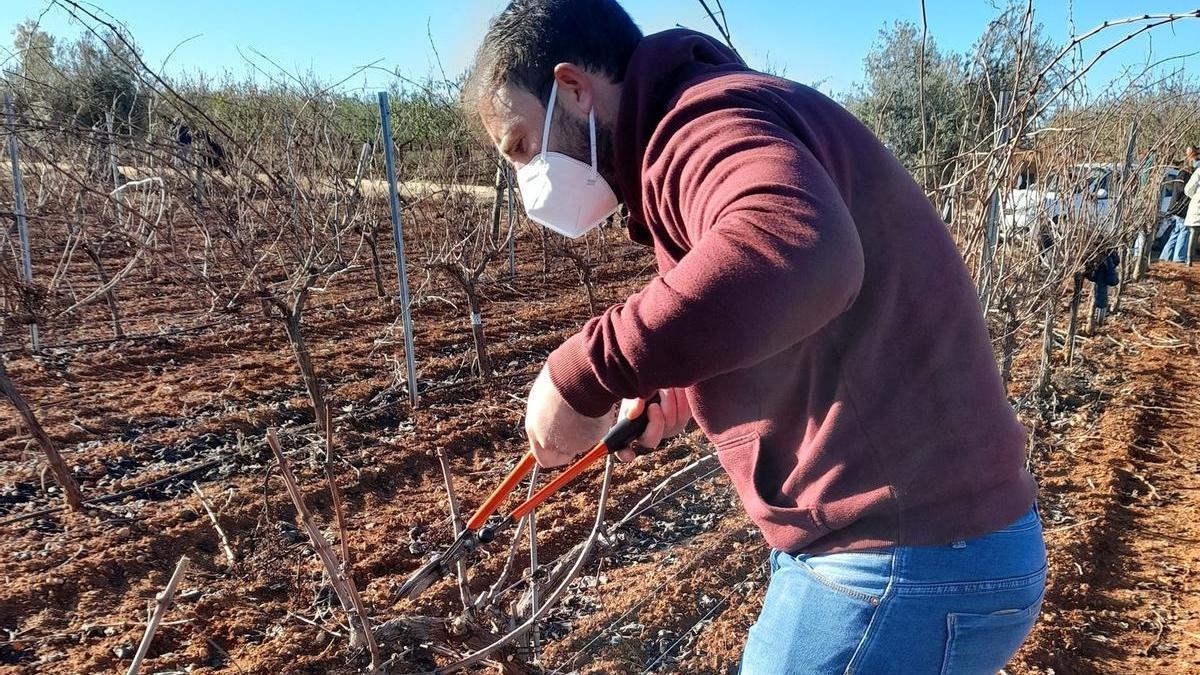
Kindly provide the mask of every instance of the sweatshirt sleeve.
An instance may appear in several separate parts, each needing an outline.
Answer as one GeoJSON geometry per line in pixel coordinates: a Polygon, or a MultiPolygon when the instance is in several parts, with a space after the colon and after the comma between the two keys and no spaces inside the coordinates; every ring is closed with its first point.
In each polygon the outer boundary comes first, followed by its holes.
{"type": "Polygon", "coordinates": [[[1191,199],[1197,199],[1197,193],[1200,192],[1200,169],[1196,169],[1192,174],[1185,186],[1184,191],[1187,197],[1191,199]]]}
{"type": "Polygon", "coordinates": [[[862,249],[853,220],[833,181],[811,151],[769,111],[736,99],[717,105],[701,103],[676,109],[662,122],[648,152],[643,199],[648,212],[657,212],[673,237],[686,240],[690,248],[676,266],[627,299],[592,320],[550,355],[550,378],[573,409],[586,416],[601,416],[622,398],[645,396],[660,388],[686,387],[724,373],[749,367],[805,339],[848,308],[861,287],[864,266],[862,249]]]}

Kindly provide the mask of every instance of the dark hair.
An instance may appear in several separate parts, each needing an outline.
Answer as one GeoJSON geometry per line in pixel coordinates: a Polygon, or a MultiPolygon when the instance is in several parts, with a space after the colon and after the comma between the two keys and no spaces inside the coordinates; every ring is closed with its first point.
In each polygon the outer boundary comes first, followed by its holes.
{"type": "Polygon", "coordinates": [[[548,97],[554,68],[558,63],[569,62],[609,77],[618,83],[624,79],[628,62],[643,33],[616,0],[512,0],[502,12],[492,20],[477,53],[469,76],[463,88],[463,103],[474,104],[503,85],[515,85],[527,90],[544,102],[548,97]]]}

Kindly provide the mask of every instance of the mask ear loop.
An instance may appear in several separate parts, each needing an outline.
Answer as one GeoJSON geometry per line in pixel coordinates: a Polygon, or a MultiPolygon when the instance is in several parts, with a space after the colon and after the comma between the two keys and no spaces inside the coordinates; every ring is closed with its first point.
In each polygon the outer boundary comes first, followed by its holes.
{"type": "Polygon", "coordinates": [[[589,125],[590,147],[592,175],[594,179],[598,175],[597,146],[595,122],[594,105],[589,112],[589,125]]]}
{"type": "Polygon", "coordinates": [[[549,99],[547,105],[546,119],[544,123],[543,131],[541,139],[540,156],[544,158],[547,151],[548,139],[550,131],[553,112],[557,96],[557,79],[552,79],[552,86],[549,99]]]}
{"type": "MultiPolygon", "coordinates": [[[[552,86],[547,106],[546,120],[543,127],[539,156],[544,157],[547,152],[549,134],[551,129],[552,117],[557,97],[557,79],[552,79],[552,86]]],[[[592,177],[598,176],[598,167],[596,133],[594,106],[589,111],[589,128],[590,154],[592,177]]]]}

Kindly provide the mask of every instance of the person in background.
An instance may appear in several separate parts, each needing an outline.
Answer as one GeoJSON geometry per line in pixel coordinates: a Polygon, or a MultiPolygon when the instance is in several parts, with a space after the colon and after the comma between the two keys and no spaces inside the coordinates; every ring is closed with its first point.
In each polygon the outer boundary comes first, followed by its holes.
{"type": "Polygon", "coordinates": [[[182,121],[176,120],[177,162],[176,164],[177,168],[185,168],[188,164],[190,160],[191,150],[193,142],[193,138],[188,125],[182,121]]]}
{"type": "Polygon", "coordinates": [[[594,444],[612,422],[616,408],[650,417],[640,444],[651,449],[694,419],[714,446],[746,511],[769,545],[772,574],[758,620],[749,631],[741,666],[743,674],[900,673],[910,675],[996,673],[1018,649],[1039,616],[1047,567],[1034,479],[1025,467],[1026,433],[1007,400],[972,278],[951,235],[919,185],[871,131],[840,105],[810,87],[755,71],[724,43],[701,33],[681,28],[645,36],[616,0],[513,0],[490,24],[463,90],[464,104],[515,171],[529,219],[569,237],[584,236],[625,203],[629,238],[653,248],[659,272],[644,288],[594,318],[553,352],[528,394],[524,430],[540,466],[561,466],[594,444]]]}
{"type": "Polygon", "coordinates": [[[201,159],[207,168],[214,169],[222,175],[228,175],[226,164],[226,154],[223,148],[212,136],[206,129],[202,129],[197,132],[196,137],[202,144],[200,148],[201,159]]]}
{"type": "Polygon", "coordinates": [[[1185,186],[1194,173],[1192,154],[1196,148],[1189,146],[1185,152],[1185,159],[1181,162],[1178,175],[1172,182],[1172,199],[1167,210],[1167,218],[1170,222],[1170,229],[1160,255],[1160,261],[1175,262],[1186,262],[1190,237],[1190,233],[1184,223],[1191,199],[1185,192],[1185,186]]]}
{"type": "Polygon", "coordinates": [[[1190,145],[1187,149],[1187,159],[1191,166],[1192,172],[1184,187],[1184,193],[1189,200],[1184,219],[1184,224],[1187,228],[1188,235],[1185,247],[1185,260],[1189,267],[1192,263],[1192,253],[1197,232],[1200,231],[1200,194],[1200,150],[1194,145],[1190,145]]]}
{"type": "Polygon", "coordinates": [[[1094,289],[1093,326],[1103,326],[1108,312],[1108,288],[1117,286],[1120,280],[1118,271],[1120,260],[1118,254],[1115,250],[1102,256],[1086,274],[1086,278],[1094,283],[1094,289]]]}

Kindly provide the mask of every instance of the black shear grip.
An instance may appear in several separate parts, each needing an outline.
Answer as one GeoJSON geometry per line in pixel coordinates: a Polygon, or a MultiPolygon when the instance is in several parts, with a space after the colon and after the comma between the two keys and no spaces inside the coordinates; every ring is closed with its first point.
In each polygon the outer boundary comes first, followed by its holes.
{"type": "MultiPolygon", "coordinates": [[[[651,404],[660,402],[660,397],[657,393],[646,400],[646,406],[641,415],[633,419],[623,418],[616,423],[603,438],[602,442],[609,451],[614,453],[626,448],[646,430],[648,423],[648,409],[651,404]]],[[[638,446],[634,448],[636,455],[644,455],[652,452],[654,448],[646,448],[638,446]]]]}

